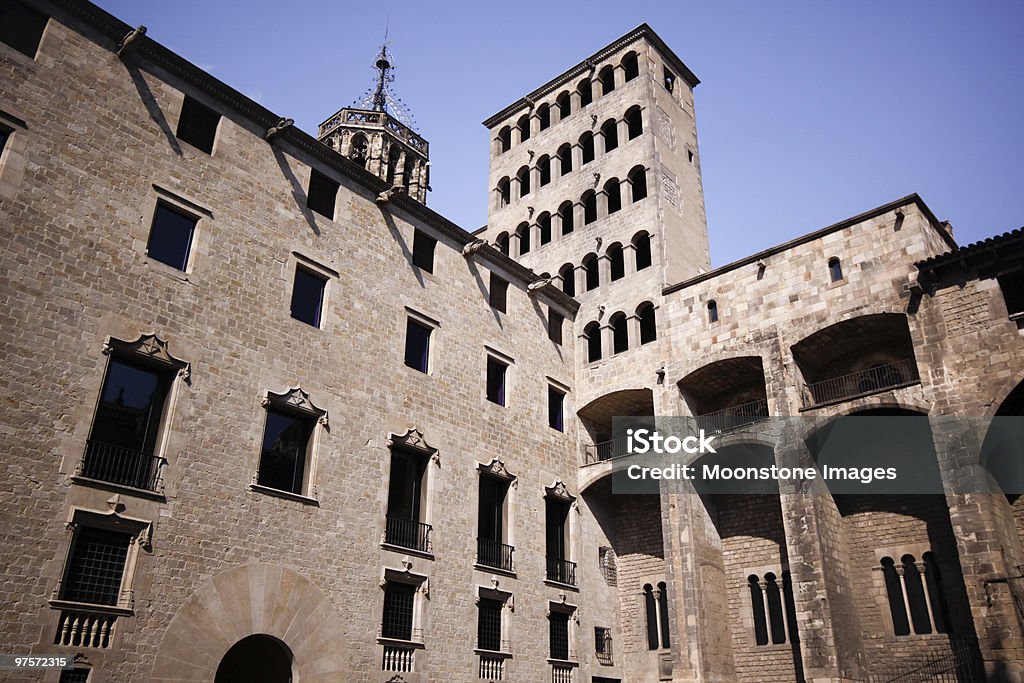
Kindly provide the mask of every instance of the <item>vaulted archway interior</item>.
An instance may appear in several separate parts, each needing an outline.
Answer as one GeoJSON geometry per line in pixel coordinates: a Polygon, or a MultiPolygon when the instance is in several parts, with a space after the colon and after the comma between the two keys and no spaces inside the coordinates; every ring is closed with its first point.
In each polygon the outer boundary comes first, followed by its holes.
{"type": "Polygon", "coordinates": [[[213,683],[292,683],[292,668],[293,656],[289,648],[280,640],[265,634],[254,634],[241,639],[235,643],[222,658],[213,683]]]}

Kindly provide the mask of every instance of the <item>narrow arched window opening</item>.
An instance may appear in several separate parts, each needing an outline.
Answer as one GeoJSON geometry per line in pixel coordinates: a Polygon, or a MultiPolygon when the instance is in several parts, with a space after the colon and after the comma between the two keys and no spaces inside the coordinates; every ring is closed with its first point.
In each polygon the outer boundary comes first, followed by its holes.
{"type": "Polygon", "coordinates": [[[600,71],[599,78],[602,90],[602,95],[606,95],[615,90],[614,68],[610,65],[606,66],[600,71]]]}
{"type": "Polygon", "coordinates": [[[631,188],[631,198],[634,203],[647,197],[647,188],[646,169],[641,166],[638,166],[631,170],[628,176],[631,188]]]}
{"type": "Polygon", "coordinates": [[[538,160],[537,166],[539,174],[539,186],[545,186],[551,182],[551,158],[547,155],[542,155],[538,160]]]}
{"type": "Polygon", "coordinates": [[[575,267],[571,264],[564,264],[559,270],[559,277],[561,278],[562,286],[562,291],[569,296],[575,296],[575,267]]]}
{"type": "Polygon", "coordinates": [[[645,233],[639,233],[633,240],[636,270],[639,271],[647,268],[652,265],[651,239],[649,234],[645,233]]]}
{"type": "Polygon", "coordinates": [[[639,326],[639,340],[642,345],[655,341],[657,337],[655,310],[654,304],[646,303],[637,308],[637,315],[639,326]]]}
{"type": "Polygon", "coordinates": [[[592,133],[588,132],[582,135],[579,140],[580,150],[581,148],[581,165],[588,163],[594,160],[595,156],[595,152],[594,137],[592,133]]]}
{"type": "Polygon", "coordinates": [[[360,133],[353,136],[350,146],[349,158],[361,166],[365,167],[368,157],[368,142],[365,135],[360,133]]]}
{"type": "Polygon", "coordinates": [[[712,300],[707,303],[708,319],[709,323],[716,323],[719,319],[719,315],[718,311],[717,302],[712,300]]]}
{"type": "Polygon", "coordinates": [[[837,282],[843,280],[843,274],[840,259],[833,257],[828,260],[828,267],[831,282],[837,282]]]}
{"type": "Polygon", "coordinates": [[[530,168],[524,166],[519,169],[516,175],[519,187],[519,197],[523,197],[529,194],[531,190],[530,168]]]}
{"type": "Polygon", "coordinates": [[[572,233],[574,229],[574,223],[573,204],[570,202],[564,202],[559,208],[558,212],[561,228],[561,233],[563,236],[572,233]]]}
{"type": "Polygon", "coordinates": [[[507,152],[511,147],[511,131],[510,127],[506,126],[500,130],[498,135],[499,149],[499,153],[507,152]]]}
{"type": "Polygon", "coordinates": [[[613,344],[613,353],[618,354],[627,351],[629,347],[628,336],[628,319],[625,314],[620,312],[613,315],[610,319],[610,324],[612,328],[613,344]]]}
{"type": "Polygon", "coordinates": [[[587,341],[587,354],[588,362],[594,362],[600,360],[602,356],[601,339],[601,332],[599,323],[593,322],[586,326],[584,331],[587,341]]]}
{"type": "Polygon", "coordinates": [[[504,177],[499,180],[496,189],[498,197],[498,208],[508,206],[510,202],[511,190],[510,192],[511,184],[509,177],[504,177]]]}
{"type": "Polygon", "coordinates": [[[544,245],[550,243],[552,239],[552,233],[551,216],[547,211],[538,216],[537,224],[539,229],[539,241],[541,245],[544,245]]]}
{"type": "Polygon", "coordinates": [[[584,257],[582,264],[585,272],[585,281],[586,291],[591,291],[598,288],[600,283],[599,270],[599,262],[597,256],[592,253],[584,257]]]}
{"type": "Polygon", "coordinates": [[[560,175],[564,176],[565,175],[572,171],[572,147],[567,143],[561,146],[557,151],[557,155],[559,162],[560,175]]]}
{"type": "Polygon", "coordinates": [[[638,77],[639,73],[639,66],[637,53],[633,52],[628,52],[623,58],[621,62],[624,73],[624,81],[628,82],[638,77]]]}
{"type": "Polygon", "coordinates": [[[524,115],[519,118],[516,126],[519,133],[519,138],[520,142],[524,142],[530,139],[530,119],[529,115],[524,115]]]}
{"type": "Polygon", "coordinates": [[[538,126],[541,131],[545,130],[551,126],[551,117],[550,106],[547,104],[543,104],[538,107],[537,112],[538,126]]]}
{"type": "Polygon", "coordinates": [[[495,243],[500,252],[508,256],[510,252],[510,236],[505,232],[499,234],[495,240],[495,243]]]}
{"type": "Polygon", "coordinates": [[[559,111],[559,116],[560,120],[564,120],[571,115],[571,95],[567,92],[562,92],[556,99],[556,105],[559,111]]]}
{"type": "Polygon", "coordinates": [[[624,117],[627,125],[627,129],[628,139],[631,140],[643,134],[643,126],[641,109],[636,105],[627,111],[624,117]]]}
{"type": "Polygon", "coordinates": [[[649,584],[645,584],[643,588],[645,607],[647,644],[649,650],[655,650],[659,649],[659,635],[657,607],[653,587],[649,584]]]}
{"type": "Polygon", "coordinates": [[[580,198],[584,208],[584,224],[589,224],[595,222],[597,219],[597,202],[596,193],[589,191],[580,198]]]}
{"type": "Polygon", "coordinates": [[[592,103],[593,99],[593,90],[591,81],[588,79],[584,79],[579,85],[577,91],[579,95],[581,108],[585,107],[592,103]]]}
{"type": "Polygon", "coordinates": [[[518,246],[518,251],[519,255],[524,255],[529,253],[531,249],[531,244],[530,225],[524,222],[519,225],[516,231],[518,246]]]}
{"type": "Polygon", "coordinates": [[[613,244],[608,248],[607,252],[610,268],[610,280],[615,281],[623,278],[625,274],[624,251],[621,245],[617,244],[613,244]]]}
{"type": "Polygon", "coordinates": [[[610,152],[618,147],[617,122],[613,119],[609,119],[602,125],[601,130],[602,136],[604,140],[604,149],[605,153],[610,152]]]}
{"type": "Polygon", "coordinates": [[[612,178],[606,183],[604,188],[606,197],[608,214],[614,214],[622,209],[620,182],[617,178],[612,178]]]}

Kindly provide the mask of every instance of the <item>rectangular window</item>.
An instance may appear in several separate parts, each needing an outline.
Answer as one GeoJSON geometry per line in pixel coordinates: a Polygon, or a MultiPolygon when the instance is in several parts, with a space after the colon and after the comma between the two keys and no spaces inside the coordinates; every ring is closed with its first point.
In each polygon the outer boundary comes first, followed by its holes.
{"type": "Polygon", "coordinates": [[[61,672],[59,683],[88,683],[89,669],[80,669],[66,669],[61,672]]]}
{"type": "Polygon", "coordinates": [[[78,529],[73,538],[60,598],[68,601],[111,606],[118,605],[125,564],[131,540],[131,535],[108,530],[83,526],[78,529]]]}
{"type": "Polygon", "coordinates": [[[187,268],[191,248],[198,218],[194,217],[160,202],[155,210],[146,252],[149,257],[184,272],[187,268]]]}
{"type": "Polygon", "coordinates": [[[432,328],[409,317],[407,321],[407,329],[405,349],[405,365],[424,373],[429,373],[429,351],[432,328]]]}
{"type": "Polygon", "coordinates": [[[595,635],[595,654],[607,656],[611,655],[611,642],[610,629],[603,627],[595,627],[594,631],[595,635]]]}
{"type": "Polygon", "coordinates": [[[549,385],[548,390],[548,410],[549,426],[554,429],[560,432],[564,432],[564,409],[565,393],[558,389],[549,385]]]}
{"type": "Polygon", "coordinates": [[[550,496],[545,498],[546,544],[546,555],[549,560],[563,561],[567,559],[567,535],[568,515],[570,507],[568,502],[550,496]]]}
{"type": "Polygon", "coordinates": [[[212,153],[215,138],[221,115],[187,95],[185,95],[177,128],[176,136],[181,140],[208,154],[212,153]]]}
{"type": "Polygon", "coordinates": [[[0,0],[0,41],[6,44],[31,58],[35,58],[42,35],[48,21],[48,17],[16,0],[0,0]]]}
{"type": "Polygon", "coordinates": [[[407,641],[412,641],[413,616],[416,586],[410,584],[398,583],[390,581],[385,586],[384,604],[381,637],[386,638],[407,641]]]}
{"type": "Polygon", "coordinates": [[[326,285],[326,279],[303,268],[296,267],[291,303],[291,317],[318,328],[321,326],[323,302],[326,285]]]}
{"type": "Polygon", "coordinates": [[[481,565],[512,571],[513,567],[512,560],[513,548],[505,543],[506,535],[506,503],[509,484],[507,480],[482,475],[480,478],[478,516],[478,545],[477,562],[481,565]]]}
{"type": "Polygon", "coordinates": [[[674,93],[674,88],[676,77],[666,66],[663,70],[664,86],[666,90],[670,93],[674,93]]]}
{"type": "Polygon", "coordinates": [[[307,195],[307,207],[329,219],[334,219],[336,197],[340,184],[311,168],[311,173],[307,195]]]}
{"type": "Polygon", "coordinates": [[[428,552],[430,526],[422,522],[425,506],[424,491],[428,458],[393,447],[391,453],[391,460],[386,519],[385,542],[392,545],[428,552]]]}
{"type": "Polygon", "coordinates": [[[437,243],[436,239],[417,229],[414,233],[413,246],[413,256],[412,261],[415,266],[429,273],[433,273],[435,248],[437,243]]]}
{"type": "Polygon", "coordinates": [[[563,333],[564,317],[549,307],[548,326],[548,336],[551,341],[558,345],[563,345],[563,333]]]}
{"type": "Polygon", "coordinates": [[[569,614],[564,612],[552,611],[549,615],[549,657],[553,659],[565,661],[569,659],[569,650],[568,646],[569,640],[568,632],[569,614]]]}
{"type": "Polygon", "coordinates": [[[492,308],[503,313],[507,313],[507,295],[509,284],[507,281],[491,272],[490,276],[489,297],[489,303],[492,308]]]}
{"type": "Polygon", "coordinates": [[[493,356],[487,355],[487,371],[486,392],[487,400],[501,406],[506,406],[506,380],[508,364],[501,361],[493,356]]]}
{"type": "Polygon", "coordinates": [[[268,406],[257,481],[258,485],[302,495],[310,439],[316,421],[311,417],[303,416],[268,406]]]}
{"type": "Polygon", "coordinates": [[[81,476],[89,478],[153,491],[156,485],[160,462],[155,452],[166,402],[174,376],[171,371],[159,371],[149,366],[138,365],[113,356],[109,362],[82,466],[81,476]]]}
{"type": "Polygon", "coordinates": [[[477,645],[478,649],[492,651],[501,651],[501,623],[503,602],[494,599],[480,598],[478,606],[478,624],[477,645]]]}

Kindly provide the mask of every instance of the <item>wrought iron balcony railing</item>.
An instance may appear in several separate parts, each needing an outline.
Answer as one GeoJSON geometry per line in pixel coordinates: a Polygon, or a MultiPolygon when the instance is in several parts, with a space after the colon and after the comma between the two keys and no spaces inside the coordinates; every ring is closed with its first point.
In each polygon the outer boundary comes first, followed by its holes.
{"type": "Polygon", "coordinates": [[[432,529],[431,525],[403,518],[387,515],[384,543],[425,552],[431,552],[431,541],[430,536],[432,529]]]}
{"type": "Polygon", "coordinates": [[[482,538],[478,538],[477,551],[477,563],[484,566],[496,568],[511,572],[513,569],[513,560],[514,546],[498,542],[490,539],[482,538]]]}
{"type": "Polygon", "coordinates": [[[913,359],[904,359],[896,362],[871,368],[822,381],[804,385],[803,404],[805,409],[832,404],[875,393],[911,385],[919,381],[913,359]]]}
{"type": "Polygon", "coordinates": [[[697,427],[708,432],[722,432],[755,423],[769,416],[767,402],[760,399],[724,409],[700,415],[695,418],[697,427]]]}
{"type": "Polygon", "coordinates": [[[91,479],[152,491],[163,491],[162,474],[166,460],[160,456],[148,454],[142,451],[104,443],[89,439],[83,459],[76,470],[76,475],[91,479]]]}
{"type": "Polygon", "coordinates": [[[628,455],[628,437],[622,437],[595,444],[586,446],[584,465],[611,460],[628,455]]]}
{"type": "Polygon", "coordinates": [[[576,585],[576,563],[567,560],[556,558],[547,558],[547,569],[546,576],[548,580],[574,586],[576,585]]]}

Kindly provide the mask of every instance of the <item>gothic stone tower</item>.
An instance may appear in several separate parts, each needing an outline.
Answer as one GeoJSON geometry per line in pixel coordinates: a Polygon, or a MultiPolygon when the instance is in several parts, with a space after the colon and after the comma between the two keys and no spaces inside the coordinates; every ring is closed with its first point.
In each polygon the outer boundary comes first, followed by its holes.
{"type": "Polygon", "coordinates": [[[318,135],[320,141],[363,166],[393,187],[403,187],[411,197],[424,204],[429,186],[429,147],[427,141],[413,130],[411,115],[401,101],[390,92],[389,87],[394,80],[392,59],[385,43],[381,48],[373,66],[378,73],[375,87],[352,106],[342,109],[320,124],[318,135]]]}

